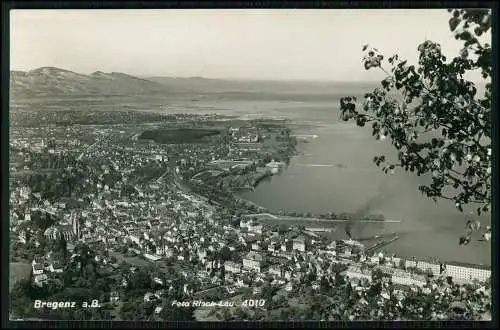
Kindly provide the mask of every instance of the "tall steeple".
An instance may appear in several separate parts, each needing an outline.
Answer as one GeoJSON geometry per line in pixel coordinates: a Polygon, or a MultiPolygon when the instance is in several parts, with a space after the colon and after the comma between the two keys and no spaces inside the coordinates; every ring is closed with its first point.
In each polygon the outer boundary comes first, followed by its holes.
{"type": "Polygon", "coordinates": [[[79,222],[78,217],[77,217],[75,212],[72,212],[72,216],[71,217],[72,221],[73,233],[76,237],[78,240],[80,237],[80,226],[79,222]]]}

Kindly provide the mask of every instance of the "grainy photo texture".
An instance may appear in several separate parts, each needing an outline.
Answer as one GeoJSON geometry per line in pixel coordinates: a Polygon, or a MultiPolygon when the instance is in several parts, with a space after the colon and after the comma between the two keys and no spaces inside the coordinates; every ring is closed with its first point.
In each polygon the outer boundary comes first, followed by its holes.
{"type": "Polygon", "coordinates": [[[15,10],[11,12],[10,61],[10,320],[133,320],[137,321],[406,320],[491,320],[491,72],[491,11],[478,9],[401,10],[15,10]]]}

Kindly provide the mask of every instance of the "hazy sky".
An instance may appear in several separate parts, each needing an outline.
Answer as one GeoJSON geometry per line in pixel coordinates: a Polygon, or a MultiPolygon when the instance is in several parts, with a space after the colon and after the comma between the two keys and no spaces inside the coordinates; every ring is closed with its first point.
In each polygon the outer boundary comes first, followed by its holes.
{"type": "Polygon", "coordinates": [[[413,10],[354,10],[90,10],[16,10],[11,12],[11,70],[28,70],[44,66],[54,66],[82,73],[119,71],[142,76],[199,76],[216,78],[318,80],[355,81],[364,80],[377,80],[381,77],[372,70],[366,72],[362,67],[362,45],[368,43],[388,56],[396,52],[412,61],[416,61],[418,44],[427,38],[441,43],[444,54],[455,55],[461,46],[453,37],[448,26],[449,13],[445,9],[413,10]]]}

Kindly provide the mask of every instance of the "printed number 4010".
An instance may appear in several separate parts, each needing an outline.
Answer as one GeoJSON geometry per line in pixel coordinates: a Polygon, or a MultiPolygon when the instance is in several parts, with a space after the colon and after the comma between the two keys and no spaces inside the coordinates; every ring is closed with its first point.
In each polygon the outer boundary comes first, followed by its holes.
{"type": "Polygon", "coordinates": [[[265,304],[265,300],[263,299],[247,299],[243,301],[242,304],[243,307],[263,307],[265,304]]]}

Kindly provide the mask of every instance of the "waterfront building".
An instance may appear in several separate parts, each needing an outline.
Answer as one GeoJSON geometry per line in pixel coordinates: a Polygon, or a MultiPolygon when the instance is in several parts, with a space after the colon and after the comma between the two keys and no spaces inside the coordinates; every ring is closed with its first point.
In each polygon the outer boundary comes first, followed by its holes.
{"type": "Polygon", "coordinates": [[[408,259],[406,260],[405,261],[405,267],[406,269],[411,268],[415,268],[417,265],[417,261],[412,259],[408,259]]]}
{"type": "Polygon", "coordinates": [[[452,279],[473,280],[485,281],[491,277],[491,268],[486,266],[477,265],[473,265],[465,263],[455,262],[448,262],[446,266],[445,274],[452,277],[452,279]]]}
{"type": "Polygon", "coordinates": [[[441,268],[439,263],[436,263],[424,261],[418,261],[416,267],[421,270],[423,271],[427,271],[430,270],[434,276],[439,276],[439,275],[441,272],[441,268]]]}

